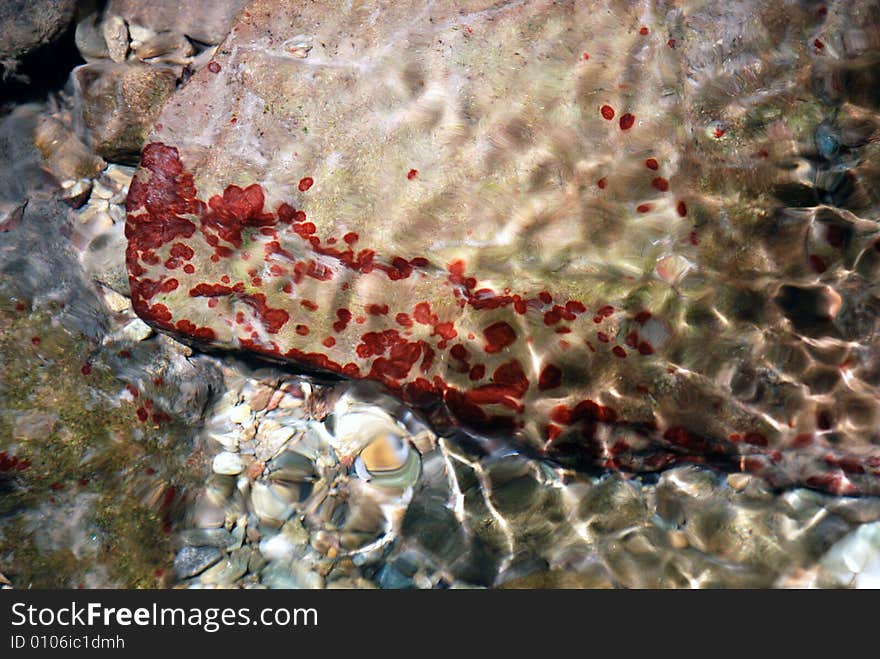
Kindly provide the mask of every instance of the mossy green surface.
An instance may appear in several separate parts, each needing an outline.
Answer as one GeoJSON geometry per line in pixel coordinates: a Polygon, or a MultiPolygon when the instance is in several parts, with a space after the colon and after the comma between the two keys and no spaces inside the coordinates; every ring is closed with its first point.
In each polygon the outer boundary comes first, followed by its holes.
{"type": "Polygon", "coordinates": [[[188,454],[193,430],[175,418],[160,423],[140,422],[135,411],[142,401],[123,394],[126,383],[101,360],[102,353],[120,346],[100,346],[58,324],[56,317],[60,307],[53,302],[30,311],[30,304],[0,296],[0,354],[6,355],[0,367],[0,451],[16,458],[25,468],[0,472],[0,571],[18,588],[74,587],[84,585],[150,588],[164,585],[174,555],[169,541],[179,503],[197,479],[188,454]],[[94,550],[78,557],[71,547],[39,547],[33,535],[42,515],[50,525],[52,506],[88,505],[78,530],[92,535],[94,550]]]}

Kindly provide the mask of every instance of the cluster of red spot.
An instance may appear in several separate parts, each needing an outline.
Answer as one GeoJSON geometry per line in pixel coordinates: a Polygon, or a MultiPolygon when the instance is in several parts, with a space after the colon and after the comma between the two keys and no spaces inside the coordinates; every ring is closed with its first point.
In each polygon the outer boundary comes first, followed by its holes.
{"type": "Polygon", "coordinates": [[[594,439],[597,423],[614,424],[618,422],[618,413],[612,408],[601,405],[592,400],[586,399],[572,406],[561,404],[551,409],[549,417],[551,422],[545,426],[545,433],[548,443],[548,449],[566,450],[565,444],[557,443],[564,432],[564,427],[580,426],[579,435],[586,445],[591,446],[594,439]]]}
{"type": "MultiPolygon", "coordinates": [[[[651,179],[651,186],[660,192],[667,192],[669,189],[669,183],[667,179],[661,176],[657,176],[651,179]]],[[[620,117],[619,122],[621,130],[628,130],[633,127],[635,120],[635,116],[629,112],[620,117]]],[[[615,117],[615,110],[609,104],[601,105],[600,112],[603,118],[610,121],[615,117]]],[[[653,171],[659,170],[659,162],[654,158],[648,158],[645,162],[646,167],[653,171]]],[[[687,213],[687,208],[684,201],[678,201],[676,208],[677,212],[681,217],[685,217],[687,213]]],[[[636,211],[640,213],[648,213],[652,208],[651,203],[643,203],[636,206],[636,211]]],[[[603,177],[597,181],[597,185],[601,190],[607,187],[607,179],[603,177]]],[[[720,135],[716,135],[717,138],[723,135],[723,130],[720,135]]]]}
{"type": "MultiPolygon", "coordinates": [[[[150,420],[155,424],[159,424],[172,421],[172,417],[164,411],[155,408],[153,401],[150,399],[145,399],[140,406],[136,407],[135,414],[139,421],[144,423],[150,420]]],[[[139,395],[137,388],[130,384],[125,387],[134,399],[138,399],[139,395]]]]}
{"type": "MultiPolygon", "coordinates": [[[[406,278],[431,265],[425,257],[394,257],[387,263],[377,263],[372,249],[354,250],[360,238],[354,231],[323,243],[304,212],[282,203],[274,214],[266,209],[263,190],[258,184],[242,188],[230,186],[204,203],[197,198],[191,175],[184,172],[175,149],[153,143],[144,150],[143,168],[133,180],[127,206],[129,211],[127,260],[131,277],[133,303],[138,314],[163,329],[206,340],[214,339],[214,332],[183,318],[172,324],[172,313],[163,303],[152,303],[153,296],[177,290],[180,284],[176,277],[144,278],[144,265],[159,265],[158,247],[171,243],[164,269],[194,273],[195,250],[184,242],[199,231],[213,249],[212,260],[232,257],[234,247],[243,261],[251,257],[243,248],[243,231],[248,228],[266,236],[264,265],[270,276],[291,276],[284,289],[288,294],[305,277],[327,282],[339,269],[317,259],[299,259],[282,248],[276,233],[285,226],[301,237],[314,254],[331,257],[338,266],[362,273],[381,271],[392,281],[406,278]]],[[[509,322],[496,318],[478,330],[482,340],[468,332],[471,349],[462,343],[454,319],[444,318],[425,300],[392,316],[397,327],[366,331],[352,345],[357,358],[368,362],[366,366],[333,360],[327,352],[310,352],[294,348],[284,352],[273,342],[265,345],[240,311],[235,320],[251,338],[239,338],[241,347],[351,377],[376,379],[414,405],[428,405],[442,399],[453,416],[468,428],[490,434],[509,434],[522,428],[525,396],[531,386],[544,393],[565,386],[565,371],[554,363],[543,363],[534,383],[530,381],[520,360],[504,353],[519,341],[532,341],[509,322]],[[468,388],[455,387],[433,371],[438,364],[467,378],[468,388]],[[415,325],[429,326],[431,339],[410,340],[415,325]],[[487,366],[472,351],[478,346],[501,363],[487,366]],[[436,350],[448,349],[449,360],[438,359],[436,350]]],[[[535,298],[480,287],[476,278],[467,274],[464,261],[448,263],[446,277],[459,308],[469,307],[476,311],[495,310],[510,306],[516,314],[539,313],[544,326],[562,335],[572,332],[569,326],[588,310],[579,300],[554,301],[552,294],[542,290],[535,298]]],[[[549,451],[562,451],[566,443],[558,441],[573,434],[581,438],[579,451],[593,452],[596,423],[619,424],[617,411],[589,400],[553,407],[545,431],[549,451]]],[[[200,282],[188,289],[189,296],[207,298],[209,307],[221,296],[231,296],[248,306],[270,334],[278,333],[291,319],[287,310],[268,306],[266,294],[248,292],[243,282],[234,283],[224,274],[219,282],[200,282]]],[[[388,304],[367,303],[363,315],[355,318],[349,309],[336,308],[332,329],[338,336],[354,322],[361,325],[369,318],[384,319],[394,312],[388,304]]],[[[624,336],[624,344],[640,355],[650,355],[655,351],[640,329],[652,316],[644,312],[634,315],[632,329],[624,336]]],[[[664,442],[697,453],[712,449],[704,440],[681,428],[669,428],[663,435],[664,442]]],[[[142,422],[170,420],[130,384],[126,387],[133,399],[141,401],[135,413],[142,422]]],[[[616,312],[611,305],[598,307],[592,318],[598,325],[616,312]]],[[[342,354],[333,335],[313,339],[324,348],[342,354]]],[[[605,451],[620,457],[629,450],[626,442],[618,441],[605,451]]],[[[656,176],[650,184],[662,193],[669,189],[666,179],[656,176]]],[[[740,441],[758,448],[766,446],[751,432],[740,441]]],[[[299,306],[308,312],[318,311],[318,303],[299,298],[299,306]]],[[[248,273],[253,287],[261,287],[263,278],[255,268],[248,273]]],[[[628,357],[625,347],[615,344],[609,352],[620,359],[628,357]]],[[[298,322],[292,330],[300,336],[311,335],[308,325],[298,322]]],[[[644,164],[650,171],[660,171],[660,162],[649,157],[644,164]]],[[[313,185],[312,178],[303,178],[298,186],[304,192],[313,185]]],[[[623,115],[621,128],[632,126],[633,115],[623,115]]],[[[688,213],[684,200],[675,207],[682,218],[688,213]]],[[[596,334],[600,343],[611,343],[610,336],[600,331],[596,334]]],[[[613,119],[613,108],[602,109],[603,118],[613,119]]],[[[669,464],[668,456],[658,456],[657,465],[669,464]]]]}
{"type": "Polygon", "coordinates": [[[8,453],[4,451],[0,453],[0,472],[23,471],[30,467],[30,462],[27,460],[20,460],[17,456],[8,454],[8,453]]]}
{"type": "MultiPolygon", "coordinates": [[[[143,170],[132,180],[126,205],[129,216],[125,231],[128,242],[126,257],[133,308],[140,316],[169,331],[176,331],[171,322],[172,316],[165,304],[151,304],[150,300],[159,292],[170,292],[179,286],[177,279],[163,277],[155,281],[143,277],[147,270],[140,264],[158,265],[160,260],[155,250],[174,240],[191,238],[197,230],[196,224],[184,216],[203,216],[207,206],[197,198],[192,175],[185,172],[176,149],[152,142],[144,149],[141,163],[143,170]],[[144,211],[133,220],[132,213],[144,211]]],[[[172,253],[165,265],[171,269],[187,259],[187,246],[180,242],[181,246],[172,253]]],[[[213,331],[208,328],[199,328],[205,337],[213,337],[213,331]]]]}

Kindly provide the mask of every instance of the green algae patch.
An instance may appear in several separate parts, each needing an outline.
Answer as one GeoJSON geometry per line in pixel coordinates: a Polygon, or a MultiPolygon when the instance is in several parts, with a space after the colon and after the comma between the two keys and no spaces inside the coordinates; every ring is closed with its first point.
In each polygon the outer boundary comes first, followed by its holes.
{"type": "Polygon", "coordinates": [[[0,368],[3,390],[0,399],[0,514],[0,554],[3,558],[2,571],[18,587],[74,587],[79,586],[156,587],[162,585],[173,557],[169,541],[180,499],[201,480],[201,470],[188,460],[194,430],[153,403],[144,422],[137,413],[145,408],[146,392],[134,397],[135,386],[114,373],[106,352],[118,353],[120,345],[101,346],[61,326],[56,320],[61,307],[53,302],[32,311],[19,301],[0,297],[0,353],[6,356],[0,368]]]}

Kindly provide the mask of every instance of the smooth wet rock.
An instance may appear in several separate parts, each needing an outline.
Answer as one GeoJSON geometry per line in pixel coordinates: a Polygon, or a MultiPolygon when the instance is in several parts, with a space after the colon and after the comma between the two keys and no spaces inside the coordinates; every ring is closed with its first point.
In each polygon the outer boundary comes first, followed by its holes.
{"type": "Polygon", "coordinates": [[[37,123],[34,133],[34,141],[40,150],[49,169],[60,183],[69,181],[95,178],[107,164],[89,149],[70,126],[55,118],[42,116],[37,123]]]}
{"type": "Polygon", "coordinates": [[[207,568],[219,561],[224,554],[219,548],[211,546],[193,547],[185,546],[176,555],[174,561],[174,567],[175,573],[179,579],[183,579],[195,576],[202,572],[207,568]]]}
{"type": "Polygon", "coordinates": [[[260,575],[261,583],[270,588],[279,589],[318,589],[323,587],[323,579],[319,574],[311,570],[304,564],[297,562],[280,561],[272,563],[263,569],[260,575]]]}
{"type": "Polygon", "coordinates": [[[221,586],[226,586],[232,584],[246,573],[251,555],[251,547],[245,547],[234,551],[226,557],[200,574],[200,581],[205,584],[221,586]]]}
{"type": "Polygon", "coordinates": [[[286,489],[275,485],[268,485],[259,482],[253,484],[251,495],[251,503],[255,514],[266,524],[279,526],[290,514],[290,503],[286,489]]]}
{"type": "Polygon", "coordinates": [[[162,32],[130,44],[137,58],[144,61],[160,58],[164,61],[180,63],[186,62],[196,52],[191,44],[183,35],[173,32],[162,32]]]}
{"type": "Polygon", "coordinates": [[[878,565],[880,565],[880,522],[863,525],[838,541],[821,560],[822,578],[828,582],[826,585],[839,586],[851,586],[865,588],[875,588],[878,581],[878,565]]]}
{"type": "Polygon", "coordinates": [[[221,548],[225,548],[231,541],[231,534],[224,529],[220,528],[206,529],[195,528],[182,531],[178,536],[179,541],[184,545],[193,547],[210,546],[221,548]]]}
{"type": "Polygon", "coordinates": [[[107,46],[109,56],[112,61],[119,63],[125,61],[129,50],[129,33],[127,24],[121,17],[113,15],[109,15],[104,18],[101,28],[102,35],[107,46]]]}
{"type": "Polygon", "coordinates": [[[136,0],[111,0],[107,9],[107,14],[121,17],[129,23],[149,28],[156,32],[173,31],[183,34],[199,42],[212,45],[220,42],[228,31],[234,17],[244,6],[248,0],[225,0],[221,2],[214,0],[194,0],[184,3],[174,0],[152,0],[147,3],[136,0]]]}
{"type": "Polygon", "coordinates": [[[236,454],[228,452],[223,452],[214,457],[212,464],[212,468],[215,473],[232,476],[240,474],[244,470],[244,465],[240,457],[236,454]]]}
{"type": "Polygon", "coordinates": [[[107,160],[117,163],[136,163],[145,139],[163,104],[175,89],[178,74],[170,68],[132,63],[120,63],[104,60],[90,63],[76,68],[72,74],[76,89],[77,103],[87,135],[94,150],[107,160]]]}
{"type": "Polygon", "coordinates": [[[97,59],[109,58],[109,50],[102,31],[100,23],[100,15],[93,13],[82,18],[77,24],[75,32],[75,42],[80,55],[87,61],[91,61],[97,59]]]}

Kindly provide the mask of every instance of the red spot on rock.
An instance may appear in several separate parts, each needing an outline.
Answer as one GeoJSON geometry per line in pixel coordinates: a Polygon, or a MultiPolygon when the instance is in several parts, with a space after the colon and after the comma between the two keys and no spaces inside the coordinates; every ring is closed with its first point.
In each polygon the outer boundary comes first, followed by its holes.
{"type": "MultiPolygon", "coordinates": [[[[234,185],[227,186],[222,195],[214,195],[207,201],[211,211],[201,217],[202,232],[209,236],[213,232],[221,239],[237,247],[241,247],[242,243],[241,231],[249,227],[259,228],[274,225],[278,221],[273,215],[264,210],[264,192],[259,184],[253,184],[243,189],[234,185]]],[[[234,253],[226,246],[216,246],[217,256],[227,258],[234,253]]],[[[209,243],[215,242],[206,238],[209,243]]]]}
{"type": "Polygon", "coordinates": [[[642,204],[641,204],[636,207],[637,212],[642,213],[646,213],[650,211],[653,205],[646,203],[642,204]]]}
{"type": "Polygon", "coordinates": [[[471,381],[476,381],[481,380],[485,376],[486,370],[485,365],[481,364],[475,364],[470,370],[468,376],[471,381]]]}
{"type": "Polygon", "coordinates": [[[7,472],[12,470],[23,471],[30,467],[31,465],[30,461],[26,460],[20,460],[16,455],[10,455],[3,450],[0,454],[0,472],[7,472]]]}
{"type": "Polygon", "coordinates": [[[673,49],[677,48],[676,47],[676,39],[672,38],[670,38],[667,42],[667,46],[673,49]]]}
{"type": "Polygon", "coordinates": [[[649,30],[646,26],[642,26],[639,30],[639,34],[643,36],[645,36],[649,34],[649,30]]]}
{"type": "Polygon", "coordinates": [[[547,390],[557,388],[562,385],[562,371],[556,366],[552,364],[549,364],[543,368],[539,376],[538,383],[539,390],[547,390]]]}
{"type": "Polygon", "coordinates": [[[86,376],[90,374],[92,369],[91,364],[87,362],[81,367],[80,371],[82,375],[86,376]]]}
{"type": "Polygon", "coordinates": [[[195,253],[193,249],[183,243],[177,242],[170,248],[170,255],[172,256],[181,258],[185,260],[189,260],[193,258],[195,253]]]}
{"type": "Polygon", "coordinates": [[[763,447],[768,447],[768,440],[762,433],[758,432],[749,432],[743,437],[743,441],[751,445],[763,447]]]}
{"type": "Polygon", "coordinates": [[[613,120],[615,113],[614,109],[609,105],[606,104],[601,107],[600,111],[603,118],[607,120],[613,120]]]}
{"type": "Polygon", "coordinates": [[[426,302],[419,302],[413,309],[413,317],[415,321],[421,323],[419,324],[431,325],[437,322],[437,316],[431,313],[430,305],[426,302]]]}
{"type": "Polygon", "coordinates": [[[352,320],[352,314],[348,309],[342,308],[336,311],[336,313],[338,320],[333,323],[333,329],[338,333],[346,329],[347,325],[352,320]]]}
{"type": "Polygon", "coordinates": [[[725,129],[724,129],[720,127],[716,127],[713,132],[713,136],[717,139],[719,139],[724,136],[725,132],[726,132],[725,129]]]}
{"type": "Polygon", "coordinates": [[[653,187],[659,191],[664,192],[668,191],[669,187],[668,180],[662,177],[654,177],[651,182],[652,187],[653,187]]]}
{"type": "Polygon", "coordinates": [[[508,323],[501,321],[493,324],[487,327],[483,330],[483,334],[487,342],[484,346],[484,351],[488,353],[496,353],[513,344],[517,336],[515,331],[508,323]]]}
{"type": "Polygon", "coordinates": [[[335,338],[331,337],[327,337],[322,340],[322,344],[327,348],[331,348],[335,346],[336,342],[335,338]]]}
{"type": "Polygon", "coordinates": [[[451,322],[435,323],[433,335],[438,335],[446,340],[450,340],[456,338],[458,334],[454,328],[454,324],[451,322]]]}
{"type": "Polygon", "coordinates": [[[563,308],[556,305],[554,308],[544,313],[544,324],[547,326],[551,326],[559,322],[562,317],[559,310],[563,308]]]}
{"type": "Polygon", "coordinates": [[[685,202],[680,200],[677,204],[676,209],[677,212],[680,217],[685,217],[687,214],[687,206],[685,202]]]}
{"type": "Polygon", "coordinates": [[[655,171],[659,169],[659,164],[657,160],[653,158],[649,158],[644,162],[647,168],[655,171]]]}
{"type": "Polygon", "coordinates": [[[389,308],[387,304],[378,305],[380,304],[370,304],[365,306],[365,310],[369,315],[378,316],[384,315],[388,314],[389,308]]]}
{"type": "Polygon", "coordinates": [[[412,180],[416,178],[418,174],[418,170],[416,169],[410,169],[407,174],[407,178],[408,180],[412,180]]]}
{"type": "Polygon", "coordinates": [[[175,326],[178,330],[186,334],[191,334],[198,328],[195,324],[190,321],[186,319],[182,319],[177,322],[175,326]]]}
{"type": "Polygon", "coordinates": [[[627,355],[625,349],[620,346],[615,346],[612,350],[613,354],[618,357],[621,358],[625,358],[627,355]]]}
{"type": "Polygon", "coordinates": [[[219,284],[199,283],[189,291],[189,296],[194,297],[212,297],[230,295],[236,290],[231,287],[219,284]]]}
{"type": "Polygon", "coordinates": [[[302,324],[297,324],[295,328],[296,333],[301,336],[305,336],[309,334],[309,326],[302,324]]]}
{"type": "Polygon", "coordinates": [[[299,182],[298,187],[299,191],[304,192],[310,189],[314,183],[314,179],[311,177],[303,177],[299,182]]]}
{"type": "Polygon", "coordinates": [[[216,61],[212,61],[208,63],[207,67],[210,72],[215,74],[220,72],[221,70],[221,66],[216,61]]]}
{"type": "Polygon", "coordinates": [[[136,411],[136,416],[141,422],[145,422],[148,418],[149,412],[143,407],[138,407],[136,411]]]}
{"type": "Polygon", "coordinates": [[[359,235],[354,232],[347,232],[343,237],[343,241],[350,245],[355,244],[359,239],[359,235]]]}
{"type": "Polygon", "coordinates": [[[40,345],[41,341],[41,339],[39,336],[35,336],[31,338],[31,343],[36,346],[36,345],[40,345]]]}
{"type": "Polygon", "coordinates": [[[823,42],[820,39],[816,38],[813,43],[816,49],[821,50],[823,50],[825,46],[823,42]]]}
{"type": "Polygon", "coordinates": [[[620,117],[619,121],[619,125],[621,130],[628,130],[632,128],[634,124],[635,120],[635,116],[630,113],[626,113],[620,117]]]}

